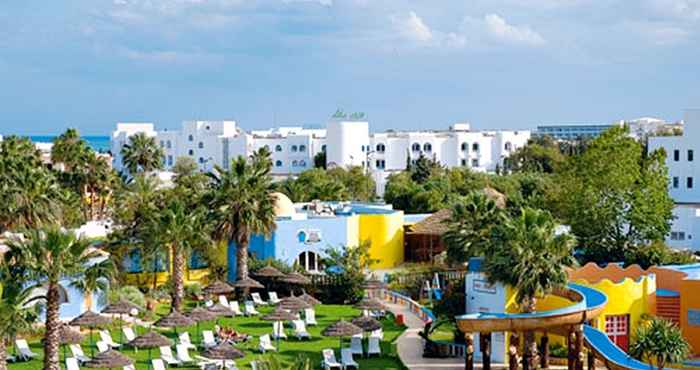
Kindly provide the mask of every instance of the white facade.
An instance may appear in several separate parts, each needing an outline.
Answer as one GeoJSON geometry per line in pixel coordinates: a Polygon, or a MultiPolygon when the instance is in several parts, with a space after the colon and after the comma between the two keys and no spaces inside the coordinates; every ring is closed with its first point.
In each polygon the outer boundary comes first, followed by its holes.
{"type": "Polygon", "coordinates": [[[511,152],[525,145],[530,137],[530,131],[511,131],[505,130],[471,131],[469,123],[457,123],[447,130],[437,131],[390,132],[370,134],[369,123],[362,114],[353,114],[349,118],[341,112],[331,118],[324,129],[313,129],[301,127],[284,127],[246,132],[237,127],[235,121],[185,121],[179,131],[156,131],[151,123],[119,124],[112,135],[112,148],[114,169],[123,170],[121,149],[133,134],[141,132],[156,138],[157,143],[165,150],[164,162],[166,170],[170,170],[179,156],[190,156],[198,162],[202,171],[210,171],[215,164],[227,169],[231,160],[240,155],[248,156],[261,147],[267,147],[272,153],[273,175],[282,176],[295,175],[314,167],[314,157],[320,152],[325,151],[327,155],[326,163],[330,167],[337,166],[344,167],[355,166],[368,167],[377,184],[377,193],[382,196],[387,178],[392,172],[406,170],[407,161],[415,161],[422,155],[438,161],[446,167],[464,167],[481,172],[493,172],[511,152]]]}
{"type": "Polygon", "coordinates": [[[677,248],[690,248],[694,250],[700,250],[700,235],[694,231],[700,230],[700,182],[700,166],[695,158],[700,152],[700,110],[687,110],[685,114],[684,130],[682,136],[650,137],[648,142],[650,152],[662,147],[666,153],[666,164],[669,170],[669,193],[676,203],[671,233],[667,238],[667,244],[677,248]]]}

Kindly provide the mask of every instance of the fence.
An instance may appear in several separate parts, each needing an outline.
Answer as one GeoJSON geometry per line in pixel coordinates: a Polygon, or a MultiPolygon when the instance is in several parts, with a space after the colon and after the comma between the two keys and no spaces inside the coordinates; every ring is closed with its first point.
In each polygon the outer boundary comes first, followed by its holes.
{"type": "Polygon", "coordinates": [[[400,284],[405,284],[417,281],[433,280],[435,273],[437,273],[441,282],[441,283],[462,280],[465,278],[467,271],[464,269],[449,269],[447,270],[438,271],[430,272],[432,271],[411,273],[399,273],[391,276],[391,280],[398,282],[400,284]]]}

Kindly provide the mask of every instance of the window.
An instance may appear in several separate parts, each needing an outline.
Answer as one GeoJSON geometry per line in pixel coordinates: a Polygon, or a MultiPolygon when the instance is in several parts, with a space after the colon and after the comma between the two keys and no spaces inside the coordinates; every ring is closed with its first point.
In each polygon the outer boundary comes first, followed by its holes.
{"type": "Polygon", "coordinates": [[[464,141],[461,145],[461,150],[466,152],[467,151],[468,151],[469,144],[465,142],[464,141]]]}
{"type": "Polygon", "coordinates": [[[189,155],[192,156],[194,155],[194,152],[191,148],[188,152],[189,155]]]}
{"type": "Polygon", "coordinates": [[[306,232],[302,230],[298,232],[297,237],[298,241],[301,243],[307,242],[306,241],[306,232]]]}
{"type": "Polygon", "coordinates": [[[376,168],[379,169],[384,169],[385,167],[385,160],[376,160],[376,168]]]}
{"type": "Polygon", "coordinates": [[[172,166],[173,164],[173,157],[172,155],[168,155],[168,157],[167,162],[168,166],[172,166]]]}
{"type": "Polygon", "coordinates": [[[276,168],[277,167],[281,167],[282,166],[282,162],[281,160],[277,160],[275,163],[276,168]]]}
{"type": "Polygon", "coordinates": [[[189,135],[188,138],[189,141],[192,142],[194,138],[193,139],[193,135],[189,135]]]}
{"type": "Polygon", "coordinates": [[[326,146],[324,143],[321,147],[322,152],[326,152],[326,146]]]}
{"type": "Polygon", "coordinates": [[[203,157],[199,157],[199,163],[202,164],[204,163],[204,158],[203,157]]]}
{"type": "Polygon", "coordinates": [[[199,149],[203,149],[204,148],[204,144],[203,142],[199,142],[198,147],[199,149]]]}
{"type": "Polygon", "coordinates": [[[189,265],[189,269],[203,269],[208,267],[208,262],[202,253],[202,252],[195,250],[193,250],[190,256],[189,265]]]}
{"type": "Polygon", "coordinates": [[[693,150],[688,150],[687,153],[687,160],[690,162],[692,162],[694,158],[694,155],[693,150]]]}
{"type": "Polygon", "coordinates": [[[465,159],[461,159],[461,166],[465,167],[466,165],[467,167],[467,160],[465,159]]]}
{"type": "Polygon", "coordinates": [[[266,144],[265,146],[264,144],[264,148],[268,151],[270,151],[270,149],[269,145],[266,144]]]}
{"type": "Polygon", "coordinates": [[[298,264],[307,271],[312,272],[319,272],[319,258],[317,254],[311,251],[306,251],[301,253],[300,253],[297,259],[298,264]]]}
{"type": "MultiPolygon", "coordinates": [[[[672,231],[670,234],[670,236],[671,240],[678,241],[684,241],[686,238],[685,232],[681,231],[672,231]]],[[[690,240],[690,235],[689,238],[690,240]]]]}
{"type": "Polygon", "coordinates": [[[479,160],[477,158],[473,158],[475,159],[472,159],[472,167],[479,167],[479,160]]]}
{"type": "Polygon", "coordinates": [[[281,152],[282,150],[282,146],[280,145],[276,145],[275,150],[277,152],[281,152]]]}
{"type": "Polygon", "coordinates": [[[172,148],[172,143],[169,139],[166,144],[167,148],[170,149],[172,148]]]}
{"type": "Polygon", "coordinates": [[[686,181],[686,186],[688,189],[692,189],[693,187],[693,177],[688,177],[686,181]]]}
{"type": "Polygon", "coordinates": [[[425,143],[423,147],[423,150],[426,152],[431,152],[432,150],[432,145],[429,143],[425,143]]]}
{"type": "Polygon", "coordinates": [[[161,148],[164,148],[165,147],[165,143],[162,139],[159,144],[161,148]]]}
{"type": "Polygon", "coordinates": [[[304,145],[300,145],[299,147],[299,151],[301,152],[305,152],[306,150],[306,146],[304,145]]]}
{"type": "Polygon", "coordinates": [[[301,167],[306,167],[306,163],[305,160],[300,160],[299,165],[301,167]]]}
{"type": "Polygon", "coordinates": [[[479,144],[477,143],[473,143],[472,146],[472,150],[474,151],[478,151],[479,149],[479,144]]]}
{"type": "Polygon", "coordinates": [[[136,248],[129,251],[126,255],[124,259],[123,264],[124,268],[127,273],[138,273],[142,272],[141,259],[141,253],[140,249],[136,248]]]}
{"type": "Polygon", "coordinates": [[[295,160],[292,162],[292,166],[295,167],[299,166],[298,165],[298,161],[296,160],[295,160]]]}
{"type": "Polygon", "coordinates": [[[629,333],[629,315],[607,315],[605,318],[605,332],[612,342],[625,351],[628,349],[629,333]]]}
{"type": "Polygon", "coordinates": [[[674,176],[672,182],[673,180],[672,186],[677,189],[679,186],[679,177],[676,176],[675,178],[674,176]]]}
{"type": "Polygon", "coordinates": [[[386,149],[385,145],[381,143],[376,145],[376,151],[380,153],[384,153],[386,149]]]}
{"type": "Polygon", "coordinates": [[[414,143],[412,146],[412,151],[417,152],[419,152],[421,148],[419,143],[414,143]]]}
{"type": "Polygon", "coordinates": [[[365,147],[363,144],[361,147],[361,151],[364,152],[365,152],[365,147]]]}
{"type": "Polygon", "coordinates": [[[512,144],[510,142],[506,142],[504,146],[505,150],[507,151],[511,151],[512,149],[512,144]]]}
{"type": "Polygon", "coordinates": [[[298,151],[298,147],[296,145],[292,145],[291,147],[291,151],[293,152],[297,152],[298,151]]]}
{"type": "Polygon", "coordinates": [[[208,124],[206,127],[206,130],[210,130],[210,126],[208,124]]]}
{"type": "Polygon", "coordinates": [[[674,150],[674,161],[679,161],[680,155],[680,151],[678,150],[674,150]]]}

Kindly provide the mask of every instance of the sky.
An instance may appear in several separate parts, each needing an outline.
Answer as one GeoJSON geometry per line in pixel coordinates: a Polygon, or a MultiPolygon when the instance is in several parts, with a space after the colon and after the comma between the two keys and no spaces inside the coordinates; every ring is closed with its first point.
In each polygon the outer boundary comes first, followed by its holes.
{"type": "Polygon", "coordinates": [[[74,126],[86,135],[109,134],[119,122],[154,122],[158,128],[177,128],[184,119],[233,119],[246,129],[298,124],[323,125],[338,108],[367,113],[372,131],[445,128],[456,122],[470,122],[473,128],[532,128],[539,124],[576,123],[603,123],[646,116],[678,121],[686,108],[700,107],[700,0],[323,0],[72,0],[52,1],[26,0],[4,2],[0,9],[0,134],[54,134],[74,126]]]}

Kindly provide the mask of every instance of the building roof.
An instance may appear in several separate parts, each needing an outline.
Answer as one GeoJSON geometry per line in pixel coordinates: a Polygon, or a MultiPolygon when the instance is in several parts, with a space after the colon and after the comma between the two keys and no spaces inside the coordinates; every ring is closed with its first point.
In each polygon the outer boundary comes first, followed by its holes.
{"type": "Polygon", "coordinates": [[[272,194],[276,199],[274,209],[276,217],[292,217],[296,213],[295,209],[294,204],[284,193],[276,192],[272,194]]]}

